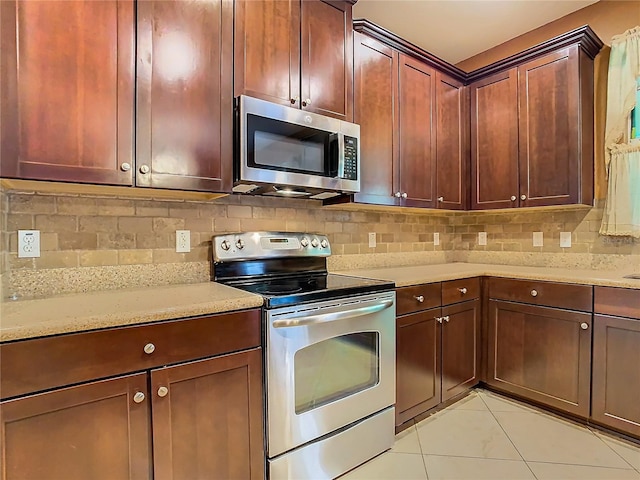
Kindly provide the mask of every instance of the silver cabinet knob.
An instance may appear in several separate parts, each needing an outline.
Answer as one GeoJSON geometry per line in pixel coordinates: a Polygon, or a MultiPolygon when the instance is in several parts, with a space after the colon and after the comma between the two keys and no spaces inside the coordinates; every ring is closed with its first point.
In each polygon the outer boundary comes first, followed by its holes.
{"type": "Polygon", "coordinates": [[[133,401],[138,404],[143,402],[145,398],[145,394],[142,392],[137,392],[134,394],[133,401]]]}
{"type": "Polygon", "coordinates": [[[327,248],[328,246],[329,245],[327,240],[325,239],[323,239],[320,244],[322,248],[327,248]]]}
{"type": "Polygon", "coordinates": [[[146,354],[152,354],[155,350],[155,346],[153,343],[149,343],[145,345],[143,349],[146,354]]]}
{"type": "Polygon", "coordinates": [[[302,106],[306,106],[311,105],[312,102],[310,98],[307,99],[302,102],[302,106]]]}
{"type": "Polygon", "coordinates": [[[393,195],[398,198],[402,197],[401,196],[401,193],[399,192],[397,192],[393,195]]]}
{"type": "Polygon", "coordinates": [[[127,171],[131,170],[131,164],[124,162],[126,163],[122,163],[120,167],[122,171],[126,172],[127,171]]]}
{"type": "Polygon", "coordinates": [[[403,192],[401,195],[402,198],[405,199],[409,196],[408,195],[406,192],[403,192]]]}
{"type": "Polygon", "coordinates": [[[523,193],[520,197],[521,200],[523,201],[527,199],[527,196],[524,194],[523,193]]]}
{"type": "Polygon", "coordinates": [[[442,324],[443,322],[443,317],[435,317],[435,319],[437,322],[442,324]]]}
{"type": "Polygon", "coordinates": [[[532,289],[530,293],[532,297],[537,297],[538,295],[538,291],[534,289],[532,289]]]}
{"type": "Polygon", "coordinates": [[[421,296],[417,296],[413,297],[420,303],[423,303],[424,301],[424,296],[420,295],[421,296]]]}
{"type": "Polygon", "coordinates": [[[230,248],[230,242],[227,240],[223,240],[220,245],[223,250],[228,251],[230,248]]]}
{"type": "Polygon", "coordinates": [[[316,248],[317,246],[318,248],[319,242],[317,238],[313,238],[311,241],[311,243],[312,247],[316,248]]]}
{"type": "Polygon", "coordinates": [[[245,243],[242,239],[238,239],[236,242],[236,247],[241,250],[242,249],[244,248],[245,244],[245,243]]]}
{"type": "Polygon", "coordinates": [[[444,202],[444,198],[445,197],[441,196],[437,198],[437,201],[441,203],[444,202]]]}
{"type": "Polygon", "coordinates": [[[159,387],[157,393],[159,397],[165,397],[168,393],[168,388],[164,386],[160,386],[162,387],[159,387]]]}
{"type": "Polygon", "coordinates": [[[148,174],[150,171],[150,169],[148,165],[144,165],[144,164],[139,167],[139,172],[143,174],[148,174]]]}
{"type": "Polygon", "coordinates": [[[514,195],[513,194],[510,198],[512,202],[515,202],[517,199],[518,198],[514,195]]]}
{"type": "Polygon", "coordinates": [[[467,292],[468,291],[466,287],[461,287],[463,288],[458,288],[458,291],[463,295],[465,295],[467,292]]]}
{"type": "Polygon", "coordinates": [[[305,237],[301,239],[300,243],[302,247],[307,247],[309,244],[309,240],[305,237]]]}
{"type": "Polygon", "coordinates": [[[581,329],[586,330],[590,327],[589,326],[586,322],[584,322],[580,324],[581,328],[581,329]]]}
{"type": "Polygon", "coordinates": [[[299,101],[299,97],[294,97],[290,99],[291,104],[294,105],[299,101]]]}
{"type": "Polygon", "coordinates": [[[445,316],[443,317],[444,321],[448,323],[450,321],[450,317],[449,316],[445,316]]]}

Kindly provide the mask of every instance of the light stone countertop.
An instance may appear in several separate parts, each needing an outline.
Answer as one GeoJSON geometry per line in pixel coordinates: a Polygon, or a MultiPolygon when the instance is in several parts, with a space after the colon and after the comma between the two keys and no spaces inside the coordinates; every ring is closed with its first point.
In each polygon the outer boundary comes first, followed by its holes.
{"type": "Polygon", "coordinates": [[[640,280],[628,279],[623,277],[633,272],[632,268],[627,271],[614,271],[521,266],[464,263],[451,263],[447,264],[439,264],[347,270],[332,272],[334,273],[382,280],[393,281],[398,287],[458,279],[480,276],[488,276],[569,283],[592,285],[622,287],[640,289],[640,280]]]}
{"type": "Polygon", "coordinates": [[[24,339],[57,334],[84,331],[109,327],[114,327],[233,311],[261,306],[263,302],[262,297],[250,293],[213,282],[194,284],[138,288],[66,295],[42,299],[15,301],[5,301],[0,304],[0,341],[24,339]]]}

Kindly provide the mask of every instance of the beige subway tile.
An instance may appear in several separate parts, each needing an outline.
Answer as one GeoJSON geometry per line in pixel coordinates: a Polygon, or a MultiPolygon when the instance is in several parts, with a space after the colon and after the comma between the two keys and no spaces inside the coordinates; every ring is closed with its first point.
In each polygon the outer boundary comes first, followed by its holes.
{"type": "Polygon", "coordinates": [[[286,228],[286,223],[279,219],[259,219],[247,218],[249,219],[242,218],[240,221],[240,231],[280,231],[286,228]]]}
{"type": "Polygon", "coordinates": [[[153,263],[153,255],[151,249],[130,249],[126,250],[118,250],[118,264],[123,265],[146,264],[153,263]]]}
{"type": "Polygon", "coordinates": [[[153,231],[159,233],[171,233],[177,230],[183,230],[185,226],[185,218],[169,218],[159,217],[152,219],[153,231]]]}
{"type": "Polygon", "coordinates": [[[131,233],[98,233],[97,236],[98,243],[97,244],[99,249],[128,249],[135,248],[136,244],[135,234],[131,233]]]}
{"type": "Polygon", "coordinates": [[[342,245],[351,243],[352,241],[352,234],[338,233],[328,235],[332,244],[338,244],[342,245]]]}
{"type": "Polygon", "coordinates": [[[506,233],[521,232],[522,230],[522,224],[504,224],[503,227],[503,231],[506,233]]]}
{"type": "Polygon", "coordinates": [[[594,232],[599,232],[602,223],[601,220],[596,220],[598,221],[590,221],[589,224],[589,231],[594,232]]]}
{"type": "Polygon", "coordinates": [[[95,233],[102,232],[113,232],[117,231],[118,225],[117,217],[109,216],[80,216],[78,219],[78,230],[81,232],[91,232],[95,233]]]}
{"type": "Polygon", "coordinates": [[[152,218],[148,217],[119,217],[118,220],[118,231],[122,233],[150,233],[154,231],[153,227],[152,218]]]}
{"type": "Polygon", "coordinates": [[[100,198],[97,199],[98,213],[100,215],[105,215],[124,216],[135,215],[135,205],[133,200],[124,199],[100,198]]]}
{"type": "Polygon", "coordinates": [[[206,232],[210,233],[213,232],[213,218],[186,218],[184,228],[193,232],[206,232]]]}
{"type": "Polygon", "coordinates": [[[179,218],[195,218],[199,217],[199,213],[198,204],[192,203],[186,203],[182,204],[171,204],[169,211],[169,216],[179,218]]]}
{"type": "Polygon", "coordinates": [[[94,250],[92,251],[82,251],[78,253],[79,257],[79,266],[99,266],[118,265],[118,254],[117,250],[94,250]]]}
{"type": "Polygon", "coordinates": [[[236,232],[240,231],[240,220],[236,218],[227,218],[222,217],[218,218],[215,218],[214,223],[214,232],[236,232]]]}
{"type": "Polygon", "coordinates": [[[166,248],[170,247],[172,242],[175,246],[175,235],[167,234],[143,233],[136,233],[136,247],[140,249],[145,249],[166,248]]]}
{"type": "Polygon", "coordinates": [[[252,216],[256,219],[274,219],[276,216],[276,209],[273,207],[253,207],[252,216]]]}
{"type": "Polygon", "coordinates": [[[93,250],[97,248],[97,233],[77,232],[62,232],[58,234],[58,250],[93,250]]]}
{"type": "Polygon", "coordinates": [[[10,212],[15,213],[50,214],[55,212],[55,197],[51,196],[47,196],[24,194],[10,194],[8,203],[10,212]]]}
{"type": "Polygon", "coordinates": [[[152,217],[165,217],[169,216],[169,208],[167,202],[151,201],[135,201],[135,216],[152,217]]]}
{"type": "Polygon", "coordinates": [[[324,228],[323,231],[325,233],[338,233],[343,231],[343,224],[339,222],[325,222],[324,228]]]}
{"type": "Polygon", "coordinates": [[[252,207],[248,206],[232,205],[227,206],[227,216],[230,218],[252,218],[252,207]]]}
{"type": "Polygon", "coordinates": [[[486,225],[482,224],[475,224],[471,225],[468,225],[468,233],[475,233],[482,232],[484,231],[488,233],[488,230],[486,225]]]}
{"type": "Polygon", "coordinates": [[[7,218],[6,227],[7,231],[28,230],[33,229],[35,225],[35,219],[33,215],[29,214],[20,214],[8,213],[7,218]]]}
{"type": "Polygon", "coordinates": [[[401,244],[399,243],[389,243],[388,246],[388,252],[391,253],[400,252],[401,250],[401,244]]]}
{"type": "Polygon", "coordinates": [[[26,269],[34,269],[34,258],[21,258],[17,257],[17,252],[15,253],[9,253],[6,258],[7,260],[7,270],[26,269]]]}
{"type": "MultiPolygon", "coordinates": [[[[391,243],[395,241],[395,235],[391,233],[381,233],[383,234],[378,234],[378,241],[382,243],[391,243]]],[[[424,237],[426,239],[423,241],[426,241],[427,234],[418,235],[422,242],[424,237]]]]}
{"type": "Polygon", "coordinates": [[[199,204],[198,207],[199,216],[202,218],[212,218],[227,217],[227,206],[218,204],[199,204]]]}
{"type": "Polygon", "coordinates": [[[208,247],[196,247],[192,248],[190,252],[184,254],[185,261],[190,262],[204,262],[210,260],[210,255],[208,247]]]}
{"type": "Polygon", "coordinates": [[[341,244],[332,244],[331,247],[331,251],[332,255],[343,255],[344,253],[344,246],[341,244]]]}
{"type": "Polygon", "coordinates": [[[12,232],[8,234],[8,251],[11,253],[17,253],[18,251],[18,233],[16,232],[12,232]]]}
{"type": "Polygon", "coordinates": [[[58,214],[89,215],[96,215],[98,212],[97,201],[95,198],[79,197],[56,197],[56,205],[58,214]]]}
{"type": "Polygon", "coordinates": [[[285,208],[279,207],[275,209],[275,214],[276,218],[281,218],[287,220],[292,220],[296,218],[297,214],[297,210],[292,208],[285,208]]]}
{"type": "Polygon", "coordinates": [[[352,212],[351,219],[352,222],[360,223],[364,223],[368,222],[367,212],[352,212]]]}
{"type": "Polygon", "coordinates": [[[175,252],[175,249],[154,249],[153,252],[153,263],[181,263],[185,261],[185,254],[181,253],[175,252]]]}
{"type": "Polygon", "coordinates": [[[40,239],[40,243],[41,251],[45,252],[46,251],[54,251],[59,250],[58,238],[58,234],[54,233],[41,233],[40,239]]]}
{"type": "Polygon", "coordinates": [[[68,215],[35,215],[35,229],[45,232],[73,232],[77,231],[77,217],[68,215]]]}
{"type": "Polygon", "coordinates": [[[400,244],[401,248],[401,252],[412,252],[413,250],[413,244],[411,243],[404,242],[400,244]]]}
{"type": "Polygon", "coordinates": [[[346,244],[344,245],[343,246],[343,252],[345,255],[350,254],[358,254],[359,252],[359,245],[357,244],[346,244]]]}
{"type": "Polygon", "coordinates": [[[388,245],[386,244],[380,244],[380,243],[376,245],[376,247],[372,250],[376,253],[388,253],[388,245]]]}
{"type": "Polygon", "coordinates": [[[517,252],[522,251],[522,244],[517,242],[504,242],[502,245],[502,250],[505,251],[512,251],[517,252]]]}
{"type": "Polygon", "coordinates": [[[52,251],[48,252],[44,252],[40,257],[35,259],[35,269],[60,268],[73,268],[78,267],[79,262],[78,257],[78,253],[75,251],[52,251]]]}

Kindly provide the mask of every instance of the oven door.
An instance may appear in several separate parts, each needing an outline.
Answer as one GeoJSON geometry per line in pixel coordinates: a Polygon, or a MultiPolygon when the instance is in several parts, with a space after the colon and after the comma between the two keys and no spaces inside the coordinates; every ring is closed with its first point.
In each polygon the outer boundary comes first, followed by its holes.
{"type": "Polygon", "coordinates": [[[268,454],[271,458],[339,429],[390,406],[395,403],[395,292],[386,292],[267,311],[267,334],[266,357],[268,454]]]}

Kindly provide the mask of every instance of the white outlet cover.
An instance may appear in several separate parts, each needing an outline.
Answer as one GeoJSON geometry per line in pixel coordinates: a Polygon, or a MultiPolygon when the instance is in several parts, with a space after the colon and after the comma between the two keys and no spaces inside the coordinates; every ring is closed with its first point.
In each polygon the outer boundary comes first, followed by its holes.
{"type": "Polygon", "coordinates": [[[544,243],[544,236],[543,232],[533,232],[532,236],[533,246],[536,247],[542,247],[544,243]]]}
{"type": "Polygon", "coordinates": [[[176,230],[176,252],[181,253],[186,253],[190,252],[190,230],[176,230]]]}
{"type": "Polygon", "coordinates": [[[434,235],[433,239],[434,241],[434,246],[436,246],[440,245],[440,236],[439,232],[435,232],[434,235]]]}
{"type": "Polygon", "coordinates": [[[375,232],[372,232],[368,233],[368,239],[369,247],[372,248],[376,247],[376,234],[375,232]]]}
{"type": "Polygon", "coordinates": [[[40,230],[18,230],[18,258],[40,258],[40,230]]]}
{"type": "Polygon", "coordinates": [[[560,247],[565,248],[570,248],[572,244],[572,236],[571,232],[560,232],[560,247]]]}
{"type": "Polygon", "coordinates": [[[478,235],[478,245],[482,246],[486,246],[487,244],[487,232],[479,232],[478,235]]]}

